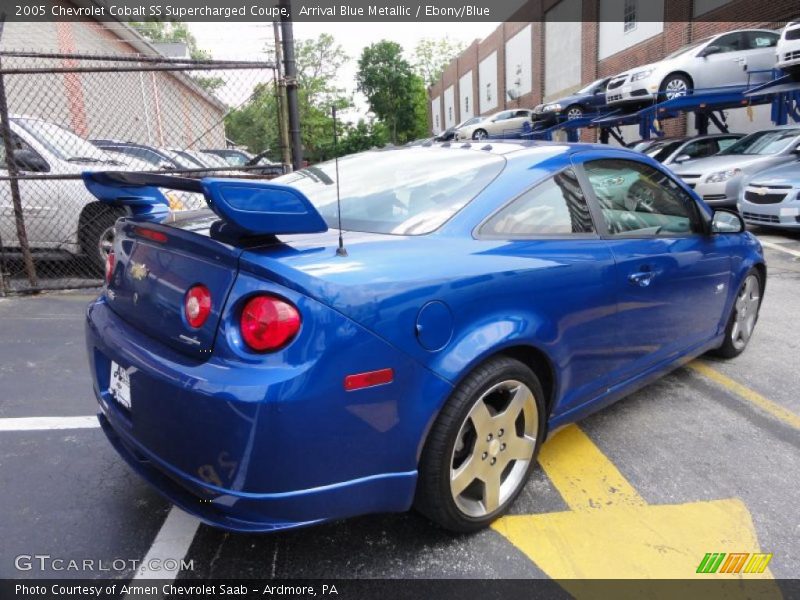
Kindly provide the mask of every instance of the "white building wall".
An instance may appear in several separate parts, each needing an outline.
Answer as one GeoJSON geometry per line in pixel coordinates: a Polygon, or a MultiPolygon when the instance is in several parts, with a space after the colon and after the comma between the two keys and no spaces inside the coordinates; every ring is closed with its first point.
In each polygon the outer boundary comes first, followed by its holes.
{"type": "Polygon", "coordinates": [[[664,0],[634,0],[636,8],[636,19],[635,26],[627,32],[623,20],[626,0],[600,0],[598,43],[598,59],[601,60],[661,33],[663,29],[664,0]]]}
{"type": "Polygon", "coordinates": [[[545,100],[551,100],[556,96],[580,86],[582,62],[581,56],[582,36],[582,22],[569,21],[569,16],[581,13],[581,0],[563,0],[545,14],[545,59],[544,94],[545,100]]]}
{"type": "Polygon", "coordinates": [[[475,111],[473,93],[473,71],[470,70],[459,78],[459,98],[460,118],[462,122],[474,116],[475,111]]]}
{"type": "Polygon", "coordinates": [[[439,96],[436,97],[431,100],[431,112],[432,132],[437,135],[443,131],[442,122],[441,112],[440,108],[441,104],[441,100],[439,96]]]}
{"type": "Polygon", "coordinates": [[[456,109],[454,95],[454,86],[450,85],[444,92],[444,128],[446,129],[452,127],[456,124],[456,109]]]}
{"type": "Polygon", "coordinates": [[[478,74],[478,83],[480,114],[498,108],[497,72],[497,54],[496,50],[479,63],[478,74]]]}
{"type": "Polygon", "coordinates": [[[506,90],[514,93],[516,97],[529,93],[532,89],[532,50],[531,25],[529,24],[518,33],[507,41],[505,45],[505,74],[506,90]]]}

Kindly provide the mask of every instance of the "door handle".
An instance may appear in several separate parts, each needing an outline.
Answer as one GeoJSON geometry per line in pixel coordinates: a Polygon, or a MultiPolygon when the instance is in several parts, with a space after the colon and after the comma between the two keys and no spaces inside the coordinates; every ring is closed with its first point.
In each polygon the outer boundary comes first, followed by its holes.
{"type": "Polygon", "coordinates": [[[652,282],[656,275],[656,272],[652,271],[642,271],[638,272],[632,273],[628,276],[628,281],[633,285],[637,285],[641,287],[648,287],[652,282]]]}

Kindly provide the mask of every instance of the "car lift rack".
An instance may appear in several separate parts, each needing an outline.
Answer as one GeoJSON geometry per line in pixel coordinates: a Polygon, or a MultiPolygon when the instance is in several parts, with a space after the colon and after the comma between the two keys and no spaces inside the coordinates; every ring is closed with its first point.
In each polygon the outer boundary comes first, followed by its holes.
{"type": "Polygon", "coordinates": [[[624,146],[624,141],[619,129],[622,125],[638,125],[640,138],[644,140],[665,135],[660,125],[664,119],[677,117],[691,112],[695,113],[695,127],[699,135],[708,134],[709,123],[713,123],[720,132],[727,133],[728,129],[723,110],[766,104],[771,104],[771,119],[775,125],[786,125],[790,119],[800,123],[800,80],[774,70],[772,81],[752,87],[742,86],[695,90],[692,94],[654,104],[633,112],[626,112],[624,108],[588,115],[580,118],[560,121],[548,127],[534,128],[519,135],[522,139],[551,140],[556,132],[565,131],[568,142],[578,142],[580,129],[599,129],[601,143],[608,143],[610,136],[624,146]]]}

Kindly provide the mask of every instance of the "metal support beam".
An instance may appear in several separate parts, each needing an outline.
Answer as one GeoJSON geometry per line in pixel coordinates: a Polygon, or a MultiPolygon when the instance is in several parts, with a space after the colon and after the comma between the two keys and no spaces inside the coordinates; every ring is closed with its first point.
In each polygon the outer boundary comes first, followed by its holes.
{"type": "Polygon", "coordinates": [[[280,0],[279,6],[286,9],[284,13],[289,16],[282,16],[281,21],[284,61],[284,77],[285,75],[289,126],[292,150],[292,163],[295,170],[302,168],[303,157],[300,130],[295,56],[293,36],[293,27],[291,19],[291,0],[280,0]]]}

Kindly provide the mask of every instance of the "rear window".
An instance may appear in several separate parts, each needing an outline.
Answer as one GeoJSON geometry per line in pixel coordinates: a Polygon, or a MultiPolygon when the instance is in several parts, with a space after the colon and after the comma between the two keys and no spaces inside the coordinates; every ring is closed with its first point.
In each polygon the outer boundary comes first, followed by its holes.
{"type": "MultiPolygon", "coordinates": [[[[506,160],[500,156],[484,152],[431,148],[410,148],[387,151],[366,152],[339,159],[339,182],[341,201],[342,226],[344,230],[404,235],[417,235],[429,233],[438,228],[469,202],[501,172],[506,160]]],[[[276,178],[273,182],[291,185],[306,195],[331,228],[338,228],[336,194],[336,167],[332,160],[276,178]]]]}

